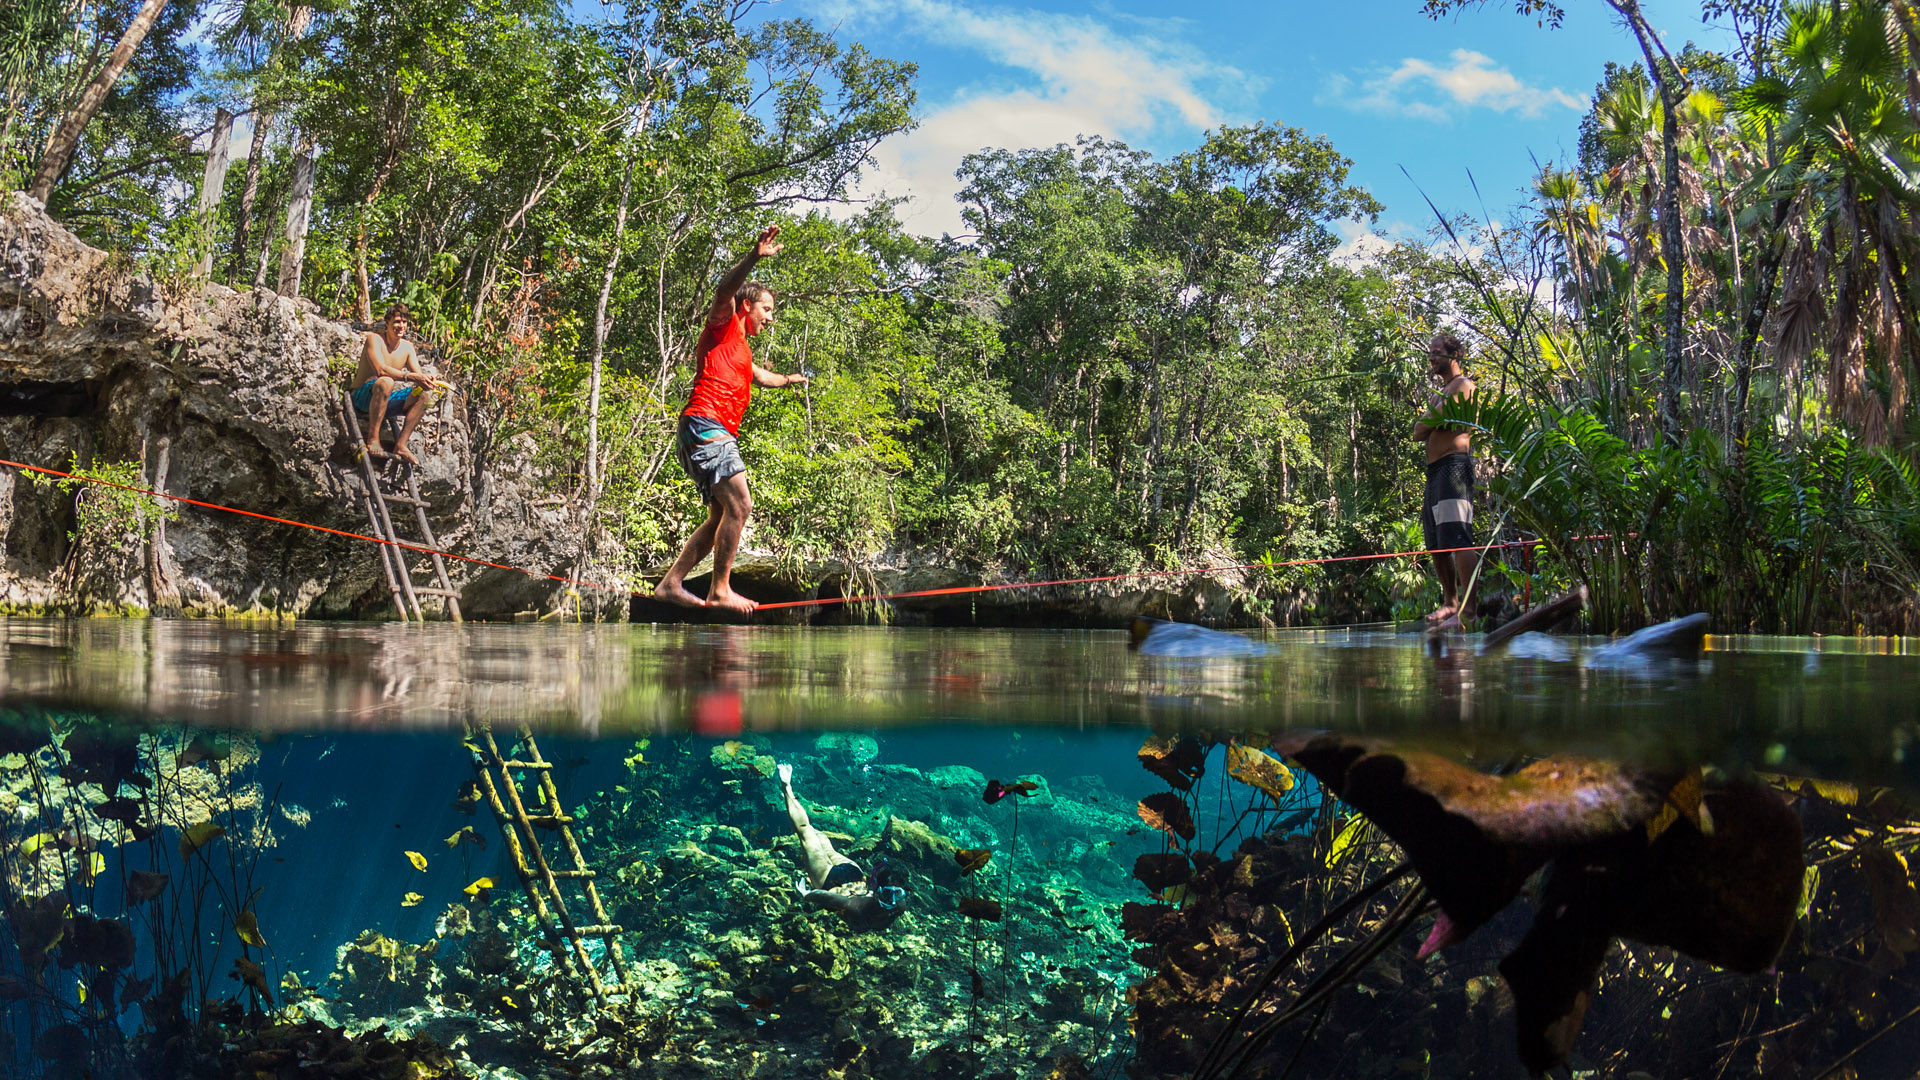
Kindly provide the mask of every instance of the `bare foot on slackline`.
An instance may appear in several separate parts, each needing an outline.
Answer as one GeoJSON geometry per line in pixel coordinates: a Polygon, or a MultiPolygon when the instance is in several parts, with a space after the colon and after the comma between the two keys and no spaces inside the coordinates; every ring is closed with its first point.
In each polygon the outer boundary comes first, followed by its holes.
{"type": "Polygon", "coordinates": [[[365,451],[370,458],[374,460],[384,460],[390,456],[380,444],[376,441],[367,443],[365,447],[365,451]]]}
{"type": "Polygon", "coordinates": [[[758,604],[728,589],[727,591],[711,591],[704,605],[708,608],[729,611],[744,616],[750,616],[757,608],[758,604]]]}
{"type": "Polygon", "coordinates": [[[1438,626],[1451,620],[1457,621],[1458,610],[1456,605],[1444,604],[1425,617],[1425,621],[1429,624],[1438,626]]]}
{"type": "Polygon", "coordinates": [[[679,606],[691,608],[702,608],[706,603],[699,597],[687,590],[682,582],[663,579],[653,590],[652,595],[654,599],[679,606]]]}
{"type": "Polygon", "coordinates": [[[396,445],[393,452],[394,456],[410,465],[418,466],[418,460],[410,450],[400,445],[396,445]]]}

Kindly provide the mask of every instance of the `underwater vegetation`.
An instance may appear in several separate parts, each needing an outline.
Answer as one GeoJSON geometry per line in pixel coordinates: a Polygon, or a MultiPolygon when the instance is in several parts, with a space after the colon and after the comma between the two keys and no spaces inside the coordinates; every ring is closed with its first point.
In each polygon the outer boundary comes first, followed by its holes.
{"type": "MultiPolygon", "coordinates": [[[[354,846],[310,867],[294,856],[314,813],[280,800],[285,781],[254,738],[104,724],[89,716],[39,715],[0,727],[0,1075],[101,1080],[164,1078],[896,1078],[1481,1077],[1555,1068],[1623,1080],[1749,1075],[1792,1080],[1909,1075],[1920,1050],[1920,985],[1907,966],[1920,946],[1919,817],[1896,793],[1786,776],[1649,768],[1567,757],[1476,763],[1370,740],[1322,734],[1152,737],[1126,765],[1064,752],[990,776],[966,765],[900,765],[880,739],[841,733],[605,743],[507,781],[540,821],[568,823],[619,933],[581,943],[603,973],[618,948],[627,981],[601,1000],[556,953],[488,804],[451,735],[391,823],[355,818],[354,846]],[[905,913],[884,932],[858,931],[795,894],[804,859],[773,777],[787,763],[815,826],[865,869],[885,860],[905,875],[905,913]],[[339,934],[297,948],[288,882],[350,910],[339,934]],[[364,865],[378,868],[358,892],[337,883],[364,865]]],[[[348,785],[354,768],[343,754],[317,763],[348,785]]]]}
{"type": "MultiPolygon", "coordinates": [[[[1892,793],[1808,780],[1643,770],[1571,758],[1507,764],[1499,776],[1439,756],[1336,735],[1276,736],[1271,746],[1320,780],[1283,798],[1265,790],[1218,795],[1235,814],[1184,836],[1168,800],[1197,808],[1209,747],[1199,739],[1150,740],[1140,759],[1173,789],[1142,802],[1141,816],[1166,823],[1167,857],[1142,857],[1135,874],[1160,902],[1128,904],[1125,921],[1139,960],[1156,970],[1135,989],[1136,1077],[1501,1075],[1571,1064],[1581,1076],[1907,1076],[1920,1045],[1920,986],[1898,973],[1920,941],[1920,896],[1908,862],[1920,839],[1920,822],[1892,793]],[[1249,816],[1286,821],[1218,854],[1249,816]]],[[[1245,761],[1246,747],[1227,743],[1222,756],[1245,761]]]]}

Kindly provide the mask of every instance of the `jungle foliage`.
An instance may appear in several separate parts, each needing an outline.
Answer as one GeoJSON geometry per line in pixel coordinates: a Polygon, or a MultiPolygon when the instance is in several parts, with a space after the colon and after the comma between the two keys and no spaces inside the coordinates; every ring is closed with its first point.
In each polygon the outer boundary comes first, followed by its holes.
{"type": "MultiPolygon", "coordinates": [[[[913,126],[914,69],[751,2],[680,0],[613,5],[589,22],[552,0],[183,0],[167,6],[84,134],[48,205],[76,232],[176,277],[212,257],[211,279],[242,288],[274,282],[299,161],[313,162],[312,222],[297,263],[302,291],[330,312],[365,320],[394,298],[408,302],[444,368],[461,381],[481,454],[524,431],[536,439],[541,480],[577,510],[590,551],[630,571],[664,562],[701,513],[668,453],[710,284],[764,223],[782,223],[788,252],[760,268],[783,300],[779,323],[755,345],[764,366],[816,374],[805,393],[762,392],[742,434],[758,497],[754,541],[798,567],[909,549],[989,575],[1129,571],[1401,550],[1416,535],[1421,461],[1400,435],[1421,408],[1426,338],[1443,327],[1468,337],[1484,411],[1456,418],[1482,428],[1483,537],[1546,541],[1542,587],[1585,581],[1603,631],[1704,607],[1724,630],[1912,630],[1920,546],[1912,377],[1920,346],[1908,266],[1916,247],[1916,30],[1909,7],[1880,1],[1711,0],[1703,13],[1738,29],[1738,53],[1666,52],[1633,3],[1616,3],[1642,59],[1609,68],[1583,126],[1578,159],[1542,164],[1530,200],[1500,222],[1440,217],[1431,239],[1338,258],[1336,226],[1369,223],[1379,209],[1328,140],[1270,122],[1209,132],[1191,150],[1161,158],[1094,135],[1051,149],[982,149],[960,169],[965,237],[920,238],[860,185],[878,142],[913,126]],[[236,114],[235,166],[196,214],[214,111],[236,114]]],[[[0,174],[24,187],[50,134],[134,14],[134,5],[30,0],[0,21],[7,101],[0,174]]],[[[1243,598],[1246,615],[1293,623],[1418,614],[1436,593],[1422,567],[1400,559],[1358,569],[1277,568],[1243,598]]],[[[1521,14],[1556,22],[1555,5],[1522,0],[1521,14]]],[[[1482,3],[1428,0],[1435,16],[1482,3]]]]}

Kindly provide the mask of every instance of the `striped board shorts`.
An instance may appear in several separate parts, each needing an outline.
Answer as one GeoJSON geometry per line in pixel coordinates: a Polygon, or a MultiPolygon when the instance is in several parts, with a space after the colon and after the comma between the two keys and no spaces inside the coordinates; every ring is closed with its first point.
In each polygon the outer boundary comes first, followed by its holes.
{"type": "Polygon", "coordinates": [[[1469,547],[1474,544],[1472,531],[1474,486],[1474,461],[1469,453],[1453,453],[1428,464],[1421,520],[1426,547],[1429,551],[1469,547]]]}

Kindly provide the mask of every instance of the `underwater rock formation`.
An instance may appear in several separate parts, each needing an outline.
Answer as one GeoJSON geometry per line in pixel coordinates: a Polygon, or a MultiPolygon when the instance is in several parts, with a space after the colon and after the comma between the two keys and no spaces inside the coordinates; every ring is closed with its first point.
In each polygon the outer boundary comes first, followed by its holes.
{"type": "MultiPolygon", "coordinates": [[[[40,205],[14,192],[0,206],[0,457],[55,469],[137,461],[139,486],[154,486],[166,441],[165,490],[172,494],[353,532],[369,528],[345,473],[357,468],[336,410],[357,358],[358,335],[308,301],[202,284],[171,286],[132,270],[122,258],[88,247],[46,216],[40,205]]],[[[0,471],[0,609],[155,608],[155,574],[189,612],[380,617],[391,607],[372,544],[217,511],[188,509],[166,527],[164,550],[143,561],[141,535],[81,538],[87,557],[68,569],[75,495],[0,471]]],[[[544,573],[578,573],[581,527],[536,488],[530,439],[492,445],[478,435],[472,398],[448,398],[419,438],[421,487],[434,508],[436,534],[449,549],[544,573]]],[[[454,564],[463,610],[475,618],[554,608],[566,586],[504,571],[454,564]]],[[[580,598],[603,618],[624,618],[628,598],[624,589],[580,598]]],[[[623,566],[596,563],[593,580],[616,581],[623,566]]]]}
{"type": "Polygon", "coordinates": [[[1499,967],[1513,994],[1520,1060],[1536,1074],[1565,1062],[1594,992],[1594,981],[1611,940],[1621,938],[1670,947],[1736,972],[1759,972],[1774,962],[1795,924],[1803,870],[1800,823],[1777,792],[1756,782],[1714,781],[1575,758],[1538,760],[1507,776],[1491,776],[1430,753],[1398,750],[1345,736],[1315,735],[1276,738],[1274,748],[1297,762],[1401,845],[1442,912],[1419,956],[1463,940],[1511,903],[1535,874],[1542,872],[1532,928],[1499,967]]]}

